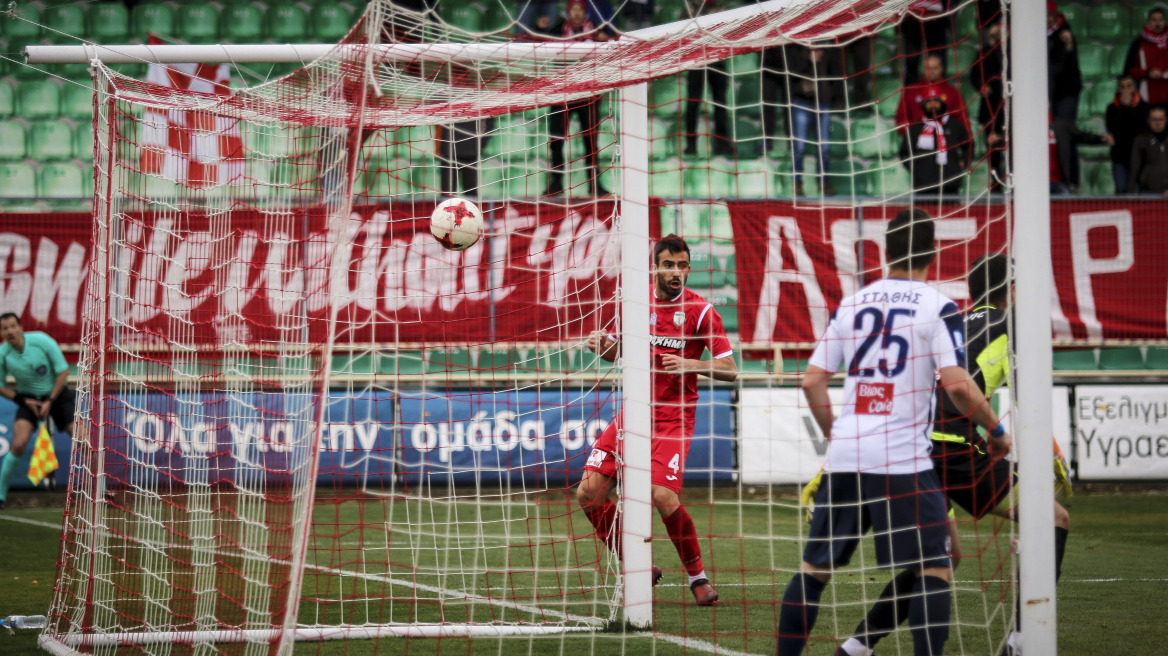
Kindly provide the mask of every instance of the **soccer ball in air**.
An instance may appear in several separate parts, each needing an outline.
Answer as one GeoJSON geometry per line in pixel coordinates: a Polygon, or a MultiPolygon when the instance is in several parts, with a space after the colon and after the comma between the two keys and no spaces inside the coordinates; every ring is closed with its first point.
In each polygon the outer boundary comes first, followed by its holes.
{"type": "Polygon", "coordinates": [[[452,198],[443,201],[436,206],[431,217],[431,232],[445,248],[456,251],[465,250],[477,242],[481,235],[483,227],[483,218],[481,210],[471,201],[460,198],[452,198]]]}

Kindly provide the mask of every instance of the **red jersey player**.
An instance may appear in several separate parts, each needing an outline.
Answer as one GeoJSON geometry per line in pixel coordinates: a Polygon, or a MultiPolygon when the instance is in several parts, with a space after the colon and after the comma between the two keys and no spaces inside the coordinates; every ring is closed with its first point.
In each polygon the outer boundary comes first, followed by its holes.
{"type": "MultiPolygon", "coordinates": [[[[737,370],[719,313],[702,297],[684,287],[690,271],[689,247],[681,237],[671,234],[659,241],[654,249],[655,286],[650,311],[653,401],[652,467],[651,471],[652,499],[687,572],[691,589],[699,606],[712,606],[719,598],[705,574],[694,522],[680,501],[683,473],[693,431],[698,398],[697,379],[699,374],[730,383],[737,378],[737,370]],[[705,348],[711,351],[712,360],[699,360],[705,348]]],[[[615,487],[620,447],[616,436],[623,418],[619,415],[599,438],[589,456],[576,498],[602,541],[620,558],[622,554],[620,515],[610,497],[615,487]]],[[[613,362],[619,354],[619,336],[598,331],[589,337],[587,346],[601,357],[613,362]]],[[[661,576],[659,568],[654,568],[654,585],[661,576]]]]}

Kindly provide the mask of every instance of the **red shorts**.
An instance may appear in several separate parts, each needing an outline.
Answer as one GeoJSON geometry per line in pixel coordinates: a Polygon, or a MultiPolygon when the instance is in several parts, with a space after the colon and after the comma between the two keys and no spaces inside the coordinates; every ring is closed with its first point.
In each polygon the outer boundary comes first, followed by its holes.
{"type": "MultiPolygon", "coordinates": [[[[679,424],[654,424],[651,446],[651,483],[681,493],[685,464],[690,447],[689,433],[679,424]]],[[[619,415],[616,420],[608,426],[596,441],[584,467],[585,471],[595,471],[605,476],[616,477],[618,469],[618,459],[622,453],[623,441],[617,441],[617,432],[621,427],[622,419],[619,415]]]]}

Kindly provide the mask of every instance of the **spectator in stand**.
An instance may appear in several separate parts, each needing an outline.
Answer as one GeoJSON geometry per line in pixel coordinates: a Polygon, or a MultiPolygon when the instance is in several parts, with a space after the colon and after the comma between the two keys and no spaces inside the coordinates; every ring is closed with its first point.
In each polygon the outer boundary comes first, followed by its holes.
{"type": "Polygon", "coordinates": [[[1000,21],[987,27],[985,31],[985,39],[979,51],[977,60],[969,71],[971,84],[978,90],[978,121],[985,140],[989,157],[989,190],[997,190],[1006,174],[1004,167],[1006,112],[1004,99],[1002,34],[1003,25],[1000,21]]]}
{"type": "Polygon", "coordinates": [[[1078,144],[1094,145],[1105,144],[1111,147],[1115,142],[1111,135],[1099,135],[1081,130],[1070,120],[1054,115],[1048,109],[1050,153],[1050,196],[1065,196],[1076,192],[1080,181],[1079,171],[1078,144]]]}
{"type": "Polygon", "coordinates": [[[759,155],[775,154],[778,148],[777,139],[780,135],[780,130],[785,128],[782,134],[790,137],[789,112],[779,111],[788,103],[787,88],[787,62],[784,47],[773,47],[762,50],[760,75],[763,122],[762,126],[763,138],[759,155]],[[785,124],[783,128],[778,127],[781,120],[785,124]]]}
{"type": "Polygon", "coordinates": [[[920,104],[922,118],[908,126],[908,138],[904,141],[901,154],[912,175],[913,189],[918,194],[960,194],[965,173],[969,166],[972,152],[970,135],[965,125],[950,114],[946,103],[938,89],[928,88],[920,104]]]}
{"type": "Polygon", "coordinates": [[[1166,29],[1165,10],[1159,6],[1148,12],[1146,23],[1140,35],[1130,47],[1124,66],[1124,73],[1132,75],[1139,85],[1140,96],[1151,105],[1161,105],[1168,104],[1168,29],[1166,29]]]}
{"type": "Polygon", "coordinates": [[[460,178],[463,195],[472,198],[479,198],[479,163],[482,159],[482,153],[496,120],[492,117],[480,119],[458,122],[444,127],[442,136],[439,142],[439,153],[441,181],[443,193],[453,197],[458,195],[458,179],[460,178]]]}
{"type": "Polygon", "coordinates": [[[919,81],[920,62],[921,56],[938,56],[941,60],[941,69],[945,69],[946,51],[952,44],[953,18],[950,12],[952,0],[914,0],[910,4],[910,13],[905,15],[899,26],[903,41],[904,71],[904,85],[909,86],[919,81]]]}
{"type": "MultiPolygon", "coordinates": [[[[726,60],[711,63],[702,69],[690,70],[687,74],[687,88],[685,117],[686,137],[685,155],[692,156],[697,154],[698,127],[699,113],[704,103],[705,87],[708,83],[713,100],[714,117],[712,151],[713,155],[735,156],[736,150],[731,136],[727,95],[730,82],[726,60]]],[[[690,5],[690,12],[693,17],[717,12],[725,9],[720,0],[696,0],[690,5]]]]}
{"type": "MultiPolygon", "coordinates": [[[[570,116],[575,113],[581,123],[581,136],[584,141],[586,155],[592,167],[590,182],[591,191],[594,196],[605,196],[609,193],[600,182],[600,170],[597,148],[597,136],[599,125],[599,97],[592,97],[552,107],[548,115],[550,163],[551,167],[548,176],[547,196],[558,196],[564,192],[564,149],[570,116]]],[[[558,26],[546,33],[567,41],[607,40],[607,35],[588,18],[585,0],[569,0],[567,7],[567,16],[558,26]]]]}
{"type": "Polygon", "coordinates": [[[1105,116],[1106,130],[1115,142],[1110,151],[1111,164],[1116,194],[1124,194],[1128,187],[1133,140],[1144,130],[1147,122],[1149,104],[1140,97],[1134,78],[1130,75],[1125,74],[1118,77],[1118,89],[1114,100],[1107,106],[1105,116]]]}
{"type": "Polygon", "coordinates": [[[1056,3],[1048,0],[1047,5],[1048,63],[1048,98],[1054,115],[1072,122],[1077,121],[1077,108],[1082,87],[1082,81],[1079,67],[1077,46],[1071,28],[1064,15],[1058,12],[1056,3]]]}
{"type": "MultiPolygon", "coordinates": [[[[832,97],[832,87],[842,78],[837,49],[811,48],[797,44],[784,46],[788,68],[787,80],[790,103],[789,123],[793,142],[793,161],[796,195],[803,195],[803,158],[811,127],[815,126],[815,138],[818,145],[818,166],[820,177],[826,176],[829,164],[829,149],[830,109],[832,97]]],[[[824,177],[820,185],[823,195],[834,195],[834,190],[824,177]]]]}
{"type": "Polygon", "coordinates": [[[1168,197],[1168,111],[1162,106],[1156,106],[1148,111],[1148,129],[1133,140],[1128,191],[1132,193],[1150,193],[1168,197]]]}
{"type": "Polygon", "coordinates": [[[945,72],[944,61],[939,55],[931,54],[924,59],[924,80],[908,86],[903,90],[896,112],[895,118],[898,129],[902,135],[907,137],[909,125],[919,123],[924,116],[921,106],[927,91],[935,90],[948,109],[948,113],[961,121],[966,129],[967,134],[971,132],[968,109],[959,90],[945,81],[945,72]]]}
{"type": "Polygon", "coordinates": [[[560,0],[520,0],[517,13],[518,35],[546,33],[560,18],[560,0]]]}
{"type": "Polygon", "coordinates": [[[855,111],[874,112],[873,95],[874,78],[873,61],[874,37],[868,36],[849,41],[839,48],[839,55],[841,62],[841,68],[847,79],[841,80],[840,91],[835,98],[835,103],[840,110],[848,106],[855,111]]]}

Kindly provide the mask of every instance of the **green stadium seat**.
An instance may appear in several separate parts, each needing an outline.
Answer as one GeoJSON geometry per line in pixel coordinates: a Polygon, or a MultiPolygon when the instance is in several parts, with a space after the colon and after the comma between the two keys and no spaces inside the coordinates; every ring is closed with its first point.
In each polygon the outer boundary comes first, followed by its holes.
{"type": "Polygon", "coordinates": [[[82,200],[90,196],[86,192],[86,174],[84,169],[80,166],[68,163],[53,163],[42,166],[38,175],[38,192],[41,197],[54,200],[59,199],[82,200]]]}
{"type": "Polygon", "coordinates": [[[683,171],[679,168],[672,168],[670,169],[653,171],[650,176],[650,195],[663,198],[679,198],[683,196],[683,171]]]}
{"type": "Polygon", "coordinates": [[[1092,370],[1097,370],[1096,353],[1094,349],[1075,349],[1073,350],[1056,350],[1053,354],[1053,369],[1057,371],[1092,370]]]}
{"type": "Polygon", "coordinates": [[[16,18],[3,17],[0,21],[0,32],[6,41],[13,37],[38,37],[41,33],[40,25],[44,23],[38,4],[26,3],[20,3],[16,11],[16,18]]]}
{"type": "Polygon", "coordinates": [[[888,160],[897,158],[900,138],[892,123],[876,117],[869,117],[853,120],[851,124],[851,138],[856,155],[869,160],[888,160]]]}
{"type": "Polygon", "coordinates": [[[809,359],[803,358],[794,358],[784,357],[782,361],[782,369],[784,374],[801,374],[805,372],[808,366],[809,359]]]}
{"type": "Polygon", "coordinates": [[[732,287],[737,287],[736,258],[734,254],[729,254],[722,263],[722,268],[724,280],[724,285],[732,287]]]}
{"type": "Polygon", "coordinates": [[[873,65],[877,78],[893,77],[898,79],[900,62],[898,47],[895,40],[876,38],[873,42],[873,65]]]}
{"type": "Polygon", "coordinates": [[[0,198],[9,199],[37,199],[37,177],[35,169],[31,165],[21,162],[0,163],[0,198]]]}
{"type": "Polygon", "coordinates": [[[748,73],[736,77],[732,97],[734,101],[733,109],[738,115],[757,119],[761,118],[761,75],[757,73],[748,73]]]}
{"type": "Polygon", "coordinates": [[[768,199],[776,196],[776,191],[773,172],[766,165],[766,159],[755,162],[740,161],[737,176],[737,192],[735,196],[740,199],[768,199]]]}
{"type": "Polygon", "coordinates": [[[88,85],[73,83],[62,84],[60,95],[59,116],[79,121],[90,122],[92,117],[93,105],[93,97],[92,88],[88,85]]]}
{"type": "Polygon", "coordinates": [[[163,36],[171,36],[175,34],[175,14],[169,5],[161,2],[137,3],[130,12],[131,39],[146,39],[148,34],[153,34],[163,36]]]}
{"type": "Polygon", "coordinates": [[[326,3],[315,6],[311,11],[309,25],[309,36],[312,40],[322,42],[336,42],[346,35],[353,24],[353,12],[345,5],[326,3]]]}
{"type": "Polygon", "coordinates": [[[442,19],[452,26],[468,32],[479,32],[483,13],[482,10],[472,5],[450,6],[442,6],[447,4],[443,2],[440,6],[442,19]]]}
{"type": "Polygon", "coordinates": [[[228,4],[219,14],[219,37],[222,41],[234,43],[254,43],[260,40],[263,32],[263,14],[257,6],[250,4],[228,4]]]}
{"type": "Polygon", "coordinates": [[[374,353],[334,353],[332,360],[332,374],[341,376],[364,375],[369,375],[375,372],[374,353]]]}
{"type": "Polygon", "coordinates": [[[724,329],[728,332],[735,333],[738,331],[738,308],[736,299],[722,293],[713,293],[708,299],[710,303],[714,306],[722,317],[724,329]]]}
{"type": "Polygon", "coordinates": [[[26,130],[23,124],[13,121],[0,121],[0,160],[7,161],[18,161],[24,159],[27,153],[27,139],[26,130]]]}
{"type": "Polygon", "coordinates": [[[1148,347],[1146,355],[1146,368],[1153,370],[1168,370],[1168,347],[1148,347]]]}
{"type": "Polygon", "coordinates": [[[48,81],[27,80],[21,83],[17,89],[17,114],[22,118],[30,120],[50,118],[56,118],[59,111],[60,89],[54,82],[48,81]]]}
{"type": "Polygon", "coordinates": [[[654,80],[650,83],[650,112],[653,116],[665,118],[671,117],[680,111],[685,94],[685,84],[682,76],[676,75],[660,79],[654,80]]]}
{"type": "Polygon", "coordinates": [[[670,123],[654,115],[650,120],[650,157],[655,160],[666,160],[679,156],[679,137],[675,130],[671,130],[670,123]]]}
{"type": "Polygon", "coordinates": [[[125,42],[129,33],[129,13],[125,5],[118,3],[96,3],[90,5],[87,13],[88,35],[95,42],[108,44],[125,42]]]}
{"type": "Polygon", "coordinates": [[[67,122],[56,120],[33,122],[28,128],[28,156],[40,162],[45,162],[67,160],[73,158],[73,129],[67,122]]]}
{"type": "Polygon", "coordinates": [[[1128,50],[1128,47],[1121,45],[1112,48],[1109,54],[1109,62],[1108,69],[1111,73],[1113,77],[1110,81],[1114,92],[1116,86],[1113,78],[1125,73],[1124,66],[1128,50]]]}
{"type": "Polygon", "coordinates": [[[509,192],[512,196],[520,198],[537,198],[543,196],[547,188],[547,172],[543,167],[509,167],[507,171],[509,192]]]}
{"type": "Polygon", "coordinates": [[[733,236],[732,222],[729,210],[726,205],[719,203],[714,203],[709,209],[710,236],[716,240],[723,240],[732,242],[733,236]]]}
{"type": "Polygon", "coordinates": [[[863,162],[857,159],[849,159],[839,160],[833,159],[830,163],[827,177],[837,196],[862,196],[868,194],[867,181],[867,172],[863,162]]]}
{"type": "Polygon", "coordinates": [[[295,43],[302,42],[308,32],[308,17],[305,11],[296,5],[270,5],[264,16],[264,34],[266,39],[280,43],[295,43]]]}
{"type": "Polygon", "coordinates": [[[394,351],[379,351],[375,360],[377,373],[393,375],[417,375],[425,372],[425,352],[416,350],[396,350],[394,351]]]}
{"type": "MultiPolygon", "coordinates": [[[[1107,43],[1117,45],[1130,42],[1138,31],[1134,32],[1130,29],[1131,21],[1131,13],[1127,7],[1109,3],[1110,4],[1098,5],[1090,10],[1088,19],[1085,25],[1087,35],[1094,39],[1107,43]]],[[[1083,60],[1082,53],[1080,53],[1080,64],[1083,60]]],[[[1072,27],[1079,27],[1073,23],[1072,27]]]]}
{"type": "MultiPolygon", "coordinates": [[[[847,123],[837,117],[833,116],[830,120],[828,137],[829,149],[829,155],[833,158],[847,158],[851,153],[851,147],[849,137],[849,129],[847,123]]],[[[809,132],[809,136],[814,137],[817,131],[813,129],[809,132]]]]}
{"type": "MultiPolygon", "coordinates": [[[[745,358],[741,352],[736,350],[734,356],[739,372],[745,374],[769,374],[773,372],[773,360],[768,358],[745,358]]],[[[752,351],[752,355],[760,352],[752,351]]]]}
{"type": "Polygon", "coordinates": [[[1090,10],[1087,5],[1068,3],[1068,4],[1058,3],[1058,11],[1064,15],[1069,25],[1077,31],[1082,32],[1086,27],[1090,10]]]}
{"type": "Polygon", "coordinates": [[[218,38],[218,13],[214,6],[209,4],[182,5],[178,10],[176,17],[176,36],[180,39],[192,43],[208,43],[215,42],[218,38]]]}
{"type": "Polygon", "coordinates": [[[1092,195],[1111,196],[1116,193],[1110,161],[1100,161],[1098,162],[1085,162],[1082,167],[1081,176],[1088,193],[1092,195]]]}
{"type": "Polygon", "coordinates": [[[1144,356],[1140,347],[1112,347],[1108,348],[1101,348],[1099,352],[1099,366],[1100,370],[1120,371],[1141,370],[1145,368],[1144,356]]]}
{"type": "Polygon", "coordinates": [[[872,168],[868,174],[867,187],[870,194],[888,197],[906,195],[911,191],[911,179],[908,171],[898,163],[887,162],[884,166],[872,168]]]}
{"type": "Polygon", "coordinates": [[[82,4],[60,4],[46,8],[42,13],[41,21],[48,29],[43,30],[43,36],[48,40],[54,43],[68,45],[79,45],[78,38],[86,35],[86,14],[82,4]]]}
{"type": "Polygon", "coordinates": [[[6,118],[15,114],[16,110],[16,91],[10,82],[6,81],[0,81],[0,118],[6,118]]]}
{"type": "MultiPolygon", "coordinates": [[[[1115,76],[1110,69],[1109,47],[1103,44],[1088,42],[1082,42],[1078,44],[1079,54],[1079,62],[1080,70],[1084,79],[1095,83],[1108,82],[1115,76]]],[[[1113,88],[1113,84],[1108,86],[1113,88]]]]}
{"type": "Polygon", "coordinates": [[[77,125],[74,131],[74,153],[77,158],[87,161],[92,161],[93,157],[94,143],[94,134],[92,124],[88,122],[82,122],[77,125]]]}

